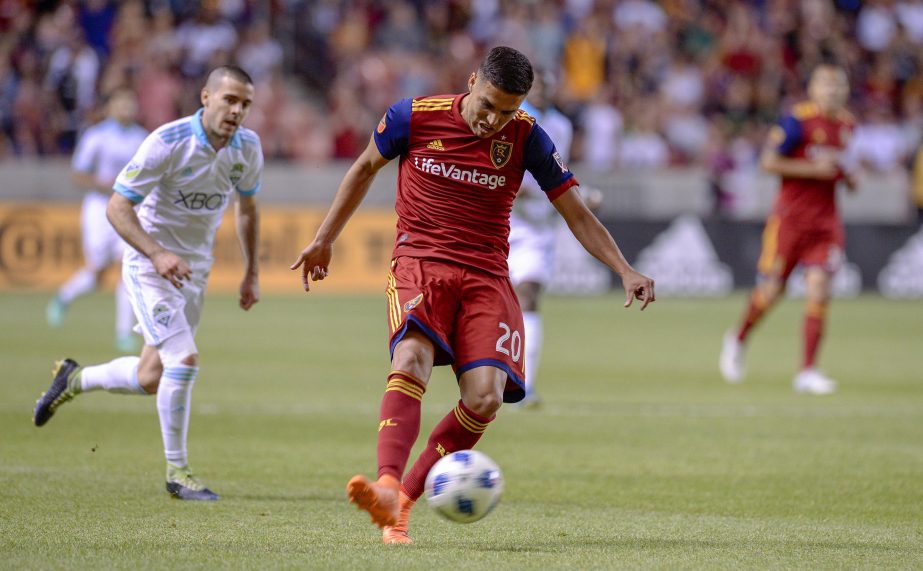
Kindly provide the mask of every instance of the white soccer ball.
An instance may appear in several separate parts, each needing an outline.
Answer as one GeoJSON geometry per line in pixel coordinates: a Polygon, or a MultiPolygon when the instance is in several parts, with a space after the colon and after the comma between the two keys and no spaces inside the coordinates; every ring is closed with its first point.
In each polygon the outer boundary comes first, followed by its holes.
{"type": "Polygon", "coordinates": [[[450,520],[460,523],[472,523],[485,517],[499,502],[503,487],[503,477],[498,465],[485,454],[472,450],[464,450],[449,454],[440,459],[432,468],[428,474],[425,483],[425,493],[428,503],[436,512],[450,520]]]}

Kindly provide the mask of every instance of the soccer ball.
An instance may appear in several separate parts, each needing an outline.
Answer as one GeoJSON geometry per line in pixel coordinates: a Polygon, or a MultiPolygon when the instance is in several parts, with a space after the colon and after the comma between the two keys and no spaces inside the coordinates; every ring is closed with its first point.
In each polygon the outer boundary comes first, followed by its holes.
{"type": "Polygon", "coordinates": [[[483,453],[472,450],[464,450],[449,454],[440,459],[432,468],[428,474],[425,483],[425,493],[428,503],[436,512],[450,520],[460,523],[471,523],[482,519],[498,504],[503,488],[503,478],[500,470],[496,463],[483,453]]]}

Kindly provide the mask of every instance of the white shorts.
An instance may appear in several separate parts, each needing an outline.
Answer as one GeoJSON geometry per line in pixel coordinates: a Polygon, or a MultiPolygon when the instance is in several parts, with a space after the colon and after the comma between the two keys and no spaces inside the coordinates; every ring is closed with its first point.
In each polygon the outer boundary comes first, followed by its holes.
{"type": "Polygon", "coordinates": [[[533,282],[545,285],[550,281],[554,263],[555,225],[545,224],[540,225],[527,223],[517,219],[512,219],[509,239],[510,249],[508,261],[511,282],[515,285],[525,282],[533,282]]]}
{"type": "Polygon", "coordinates": [[[134,329],[143,335],[146,344],[159,347],[163,341],[185,330],[194,336],[200,320],[204,302],[204,296],[207,284],[207,272],[194,272],[192,279],[184,281],[182,289],[177,289],[167,280],[159,275],[150,265],[142,266],[127,263],[122,266],[123,280],[127,291],[138,323],[134,329]]]}
{"type": "Polygon", "coordinates": [[[106,216],[106,212],[109,199],[106,195],[98,192],[88,192],[84,198],[81,210],[81,223],[83,251],[86,265],[96,271],[101,270],[114,263],[121,261],[125,245],[123,241],[111,225],[106,216]]]}

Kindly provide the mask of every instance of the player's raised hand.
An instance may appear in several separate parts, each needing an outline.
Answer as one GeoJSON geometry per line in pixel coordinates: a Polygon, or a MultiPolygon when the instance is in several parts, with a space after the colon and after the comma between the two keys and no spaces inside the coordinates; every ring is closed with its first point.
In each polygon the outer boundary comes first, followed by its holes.
{"type": "Polygon", "coordinates": [[[240,295],[239,304],[242,309],[246,311],[259,301],[260,295],[260,291],[257,276],[246,275],[242,281],[240,287],[240,295]]]}
{"type": "Polygon", "coordinates": [[[630,270],[621,276],[622,283],[626,293],[626,300],[623,307],[627,308],[631,306],[635,297],[642,302],[641,308],[642,312],[650,303],[656,301],[654,286],[654,280],[643,275],[633,270],[630,270]]]}
{"type": "Polygon", "coordinates": [[[302,274],[302,283],[305,291],[310,291],[310,281],[316,281],[323,280],[328,274],[328,269],[332,254],[332,245],[315,241],[305,248],[300,254],[298,258],[290,267],[291,270],[296,270],[301,266],[302,274]]]}
{"type": "Polygon", "coordinates": [[[191,278],[191,268],[181,257],[167,250],[163,249],[153,254],[150,259],[159,275],[171,282],[172,285],[178,289],[183,287],[182,281],[187,280],[191,278]]]}

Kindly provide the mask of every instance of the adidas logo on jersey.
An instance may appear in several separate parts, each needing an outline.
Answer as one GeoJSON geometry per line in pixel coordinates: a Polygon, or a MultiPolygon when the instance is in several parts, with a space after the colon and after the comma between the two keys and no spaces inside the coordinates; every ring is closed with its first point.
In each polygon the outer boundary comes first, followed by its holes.
{"type": "Polygon", "coordinates": [[[433,150],[444,151],[445,149],[441,140],[442,139],[436,139],[427,144],[427,148],[433,150]]]}

